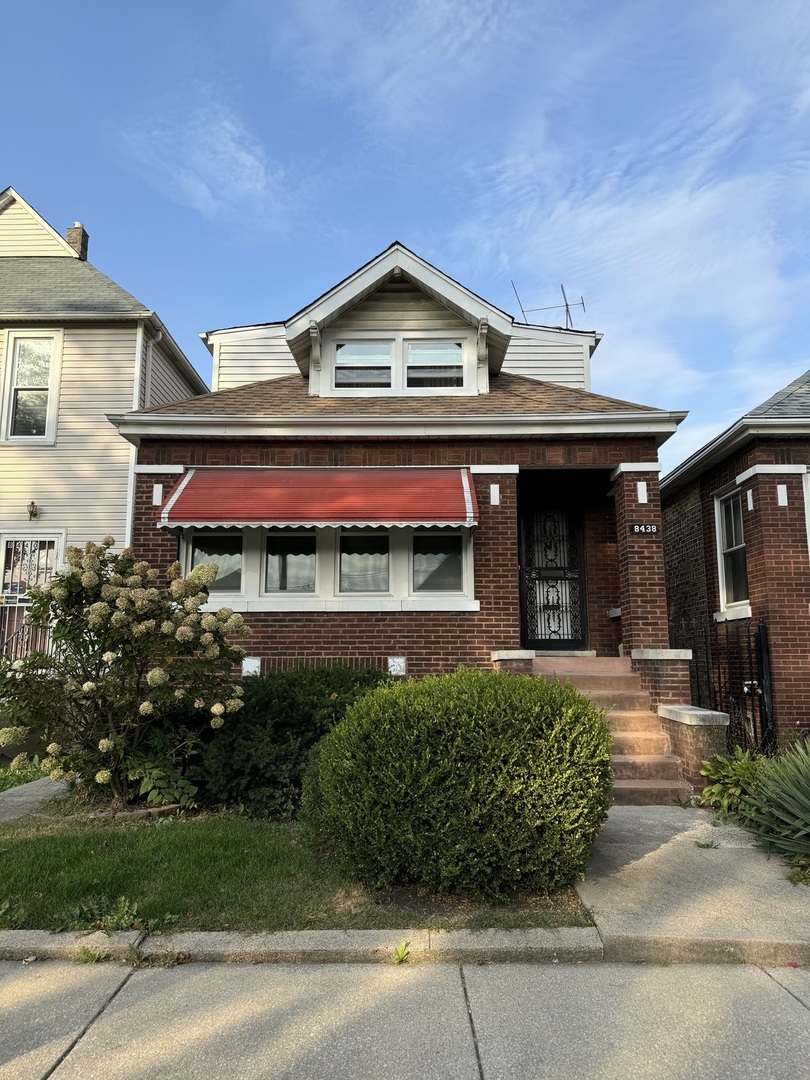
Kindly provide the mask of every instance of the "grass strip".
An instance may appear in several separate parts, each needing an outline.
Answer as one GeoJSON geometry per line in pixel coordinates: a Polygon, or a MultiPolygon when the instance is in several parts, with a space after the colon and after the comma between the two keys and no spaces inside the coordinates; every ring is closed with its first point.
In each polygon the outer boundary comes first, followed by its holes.
{"type": "Polygon", "coordinates": [[[104,926],[119,929],[131,924],[201,930],[361,929],[410,928],[455,929],[572,926],[593,925],[573,889],[550,897],[519,896],[502,903],[486,903],[464,898],[425,896],[410,888],[380,895],[358,885],[328,861],[317,857],[298,842],[296,825],[257,820],[233,814],[203,814],[162,818],[135,824],[101,824],[83,817],[26,818],[0,826],[0,926],[45,929],[94,924],[110,916],[104,926]]]}

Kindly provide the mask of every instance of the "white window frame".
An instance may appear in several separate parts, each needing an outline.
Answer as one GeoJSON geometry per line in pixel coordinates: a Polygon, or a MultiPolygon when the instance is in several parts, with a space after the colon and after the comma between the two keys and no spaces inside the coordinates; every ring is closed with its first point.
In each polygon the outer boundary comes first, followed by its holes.
{"type": "Polygon", "coordinates": [[[333,397],[448,396],[473,396],[478,394],[476,333],[473,329],[460,328],[454,331],[398,331],[388,332],[358,331],[341,333],[334,331],[324,333],[322,341],[325,375],[321,382],[321,395],[333,397]],[[408,387],[406,366],[407,344],[412,343],[431,343],[457,342],[462,346],[462,386],[408,387]],[[376,342],[389,344],[391,351],[391,387],[340,387],[336,386],[337,350],[338,345],[364,342],[376,342]]]}
{"type": "Polygon", "coordinates": [[[719,600],[719,610],[714,617],[715,621],[726,621],[751,617],[750,592],[746,599],[732,602],[726,601],[727,587],[724,556],[727,550],[738,550],[740,546],[746,551],[745,537],[744,510],[745,503],[741,487],[731,486],[720,490],[715,496],[715,537],[718,574],[719,600]],[[735,496],[739,497],[743,537],[743,544],[734,549],[725,549],[723,545],[723,503],[735,496]]]}
{"type": "Polygon", "coordinates": [[[53,445],[56,441],[59,391],[63,348],[63,333],[61,329],[33,329],[8,329],[5,336],[2,421],[0,425],[0,439],[4,442],[32,447],[53,445]],[[17,349],[19,341],[34,338],[47,339],[52,342],[52,348],[45,433],[41,435],[11,435],[14,403],[14,391],[16,386],[17,349]]]}
{"type": "MultiPolygon", "coordinates": [[[[238,592],[217,592],[211,594],[206,610],[227,606],[237,611],[472,611],[480,611],[480,603],[475,599],[473,565],[473,531],[468,528],[451,528],[446,532],[462,536],[462,589],[458,591],[413,590],[412,535],[432,532],[429,527],[384,529],[389,538],[389,588],[387,592],[340,593],[340,536],[342,532],[355,533],[358,529],[319,528],[311,531],[317,535],[315,593],[269,592],[264,588],[266,540],[269,529],[253,527],[241,530],[219,529],[214,532],[242,531],[243,541],[242,589],[238,592]]],[[[186,573],[191,569],[193,535],[211,530],[184,529],[181,536],[181,562],[186,573]]]]}

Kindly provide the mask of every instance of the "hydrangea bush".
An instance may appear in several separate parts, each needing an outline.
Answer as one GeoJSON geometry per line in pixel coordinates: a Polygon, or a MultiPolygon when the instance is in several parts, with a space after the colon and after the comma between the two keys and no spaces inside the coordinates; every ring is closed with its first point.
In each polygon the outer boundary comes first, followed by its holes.
{"type": "MultiPolygon", "coordinates": [[[[112,552],[113,537],[106,537],[101,544],[87,543],[83,549],[67,548],[67,563],[46,586],[31,589],[30,621],[37,627],[51,627],[52,655],[33,653],[21,660],[0,659],[0,691],[4,700],[4,713],[14,726],[0,730],[0,744],[20,743],[33,733],[47,749],[40,768],[53,779],[90,781],[109,789],[117,802],[126,804],[145,794],[152,801],[192,802],[195,789],[182,774],[206,727],[217,729],[242,706],[242,689],[232,670],[244,653],[228,639],[246,632],[242,617],[229,609],[201,611],[218,568],[212,564],[200,565],[182,579],[179,562],[169,568],[166,586],[158,587],[158,571],[128,551],[112,552]]],[[[22,767],[28,758],[22,753],[11,764],[22,767]]]]}

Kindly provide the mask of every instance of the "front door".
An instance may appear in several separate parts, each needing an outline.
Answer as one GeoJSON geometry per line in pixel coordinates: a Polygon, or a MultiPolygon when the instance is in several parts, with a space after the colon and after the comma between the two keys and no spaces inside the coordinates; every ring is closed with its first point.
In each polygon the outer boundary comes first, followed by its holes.
{"type": "Polygon", "coordinates": [[[523,515],[521,525],[521,588],[524,648],[540,650],[583,650],[586,646],[586,598],[583,551],[583,535],[581,519],[575,512],[562,509],[527,509],[523,515]]]}

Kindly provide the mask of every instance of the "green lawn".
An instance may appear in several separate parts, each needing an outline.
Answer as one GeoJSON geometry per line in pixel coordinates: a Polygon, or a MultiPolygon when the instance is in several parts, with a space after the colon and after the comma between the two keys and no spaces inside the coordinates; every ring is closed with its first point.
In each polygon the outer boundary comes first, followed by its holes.
{"type": "Polygon", "coordinates": [[[205,814],[166,818],[135,824],[101,824],[82,817],[63,817],[47,807],[50,817],[35,816],[0,825],[0,927],[52,929],[86,925],[112,911],[108,926],[138,925],[215,930],[265,930],[321,928],[460,928],[592,925],[573,889],[551,897],[519,897],[501,904],[483,904],[456,898],[421,896],[409,889],[386,895],[373,893],[348,878],[330,863],[313,855],[298,842],[295,826],[251,819],[242,816],[205,814]]]}

